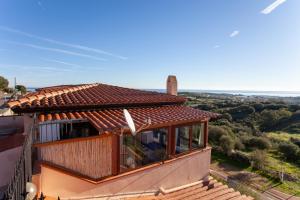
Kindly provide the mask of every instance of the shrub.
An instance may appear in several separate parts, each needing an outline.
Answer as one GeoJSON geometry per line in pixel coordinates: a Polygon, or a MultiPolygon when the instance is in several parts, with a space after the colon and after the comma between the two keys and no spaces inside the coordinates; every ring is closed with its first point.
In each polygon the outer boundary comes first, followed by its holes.
{"type": "Polygon", "coordinates": [[[227,131],[224,128],[215,126],[209,126],[209,141],[213,143],[219,143],[219,141],[221,137],[221,136],[226,135],[227,135],[227,131]]]}
{"type": "Polygon", "coordinates": [[[221,135],[220,142],[220,146],[225,154],[229,155],[231,154],[233,149],[234,149],[234,145],[235,143],[233,139],[229,136],[227,135],[223,135],[222,137],[221,135]]]}
{"type": "Polygon", "coordinates": [[[278,148],[279,150],[287,160],[297,160],[298,155],[300,150],[298,146],[292,143],[281,143],[278,148]]]}
{"type": "Polygon", "coordinates": [[[249,139],[246,142],[246,146],[252,148],[257,148],[262,150],[267,149],[269,149],[271,147],[271,143],[270,142],[267,138],[259,137],[253,137],[249,139]]]}
{"type": "Polygon", "coordinates": [[[240,150],[241,150],[245,149],[245,145],[242,143],[240,139],[236,139],[235,144],[235,149],[240,150]]]}
{"type": "Polygon", "coordinates": [[[258,169],[264,169],[267,163],[267,156],[265,151],[261,150],[256,150],[253,152],[252,153],[250,157],[252,163],[252,167],[258,169]]]}
{"type": "Polygon", "coordinates": [[[5,78],[1,76],[0,77],[0,90],[3,90],[7,88],[9,84],[8,80],[5,78]]]}
{"type": "Polygon", "coordinates": [[[230,155],[230,158],[235,161],[242,163],[246,165],[250,165],[251,164],[250,162],[251,160],[248,155],[244,153],[239,151],[236,151],[230,155]]]}
{"type": "Polygon", "coordinates": [[[264,105],[260,103],[256,103],[252,106],[254,107],[256,112],[260,112],[264,109],[264,105]]]}
{"type": "Polygon", "coordinates": [[[292,138],[294,137],[290,138],[290,141],[299,147],[300,147],[300,139],[296,138],[292,138]]]}
{"type": "Polygon", "coordinates": [[[232,116],[228,113],[224,113],[226,114],[223,114],[221,118],[226,119],[230,122],[232,121],[232,116]]]}
{"type": "Polygon", "coordinates": [[[253,107],[245,105],[243,105],[238,107],[237,107],[229,110],[228,112],[230,113],[233,119],[243,119],[247,117],[251,114],[255,112],[255,109],[253,107]]]}
{"type": "Polygon", "coordinates": [[[21,85],[16,85],[15,89],[16,87],[16,91],[17,90],[21,92],[21,94],[26,94],[27,90],[25,86],[21,85]]]}
{"type": "Polygon", "coordinates": [[[292,113],[289,111],[285,109],[282,109],[278,110],[266,110],[262,111],[261,116],[261,129],[264,130],[269,130],[275,127],[279,120],[286,118],[291,117],[292,113]]]}

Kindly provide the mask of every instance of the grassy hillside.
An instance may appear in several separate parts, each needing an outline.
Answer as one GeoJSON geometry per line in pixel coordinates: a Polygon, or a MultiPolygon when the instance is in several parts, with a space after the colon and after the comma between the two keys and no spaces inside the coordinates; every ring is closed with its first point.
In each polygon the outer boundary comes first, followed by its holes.
{"type": "Polygon", "coordinates": [[[282,98],[250,97],[220,94],[210,94],[182,93],[189,98],[187,104],[195,108],[219,113],[223,116],[215,121],[210,123],[209,132],[209,141],[213,148],[213,159],[218,160],[220,156],[228,162],[236,165],[243,166],[244,169],[251,170],[264,176],[274,183],[279,183],[277,187],[282,190],[293,194],[298,193],[300,196],[300,105],[293,103],[298,101],[291,98],[286,99],[282,98]],[[283,183],[280,179],[283,173],[283,183]]]}

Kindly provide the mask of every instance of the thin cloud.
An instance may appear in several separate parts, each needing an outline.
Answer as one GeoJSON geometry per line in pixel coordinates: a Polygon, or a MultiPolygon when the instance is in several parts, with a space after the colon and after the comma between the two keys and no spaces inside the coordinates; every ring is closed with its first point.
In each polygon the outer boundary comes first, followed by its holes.
{"type": "Polygon", "coordinates": [[[81,67],[81,66],[76,64],[70,63],[64,61],[49,59],[43,59],[43,60],[51,62],[65,65],[73,67],[81,67]]]}
{"type": "Polygon", "coordinates": [[[68,69],[64,69],[52,67],[39,66],[35,66],[29,65],[31,66],[26,65],[22,65],[6,64],[0,64],[0,68],[5,68],[10,69],[12,68],[23,69],[27,70],[26,69],[30,70],[34,69],[37,70],[46,71],[63,72],[72,72],[75,70],[68,69]]]}
{"type": "Polygon", "coordinates": [[[44,10],[45,9],[41,1],[38,1],[37,3],[39,7],[40,7],[44,10]]]}
{"type": "Polygon", "coordinates": [[[220,48],[220,45],[216,45],[212,47],[215,49],[220,48]]]}
{"type": "Polygon", "coordinates": [[[90,52],[98,53],[99,54],[106,55],[118,58],[124,60],[129,59],[126,57],[122,56],[111,53],[103,50],[89,47],[76,44],[72,44],[59,41],[35,35],[25,32],[7,27],[3,26],[0,26],[0,30],[18,34],[32,38],[44,41],[55,44],[73,48],[90,52]]]}
{"type": "Polygon", "coordinates": [[[261,13],[266,15],[269,14],[277,8],[277,7],[287,1],[285,0],[277,0],[271,4],[261,11],[261,13]]]}
{"type": "Polygon", "coordinates": [[[232,32],[229,36],[232,38],[237,36],[238,34],[239,36],[240,31],[238,30],[236,30],[232,32]]]}
{"type": "Polygon", "coordinates": [[[88,58],[102,61],[106,61],[106,59],[89,55],[66,50],[55,48],[44,47],[42,46],[31,44],[25,43],[13,42],[15,41],[2,40],[2,41],[13,44],[17,45],[24,46],[36,49],[50,51],[60,53],[76,56],[88,58]]]}

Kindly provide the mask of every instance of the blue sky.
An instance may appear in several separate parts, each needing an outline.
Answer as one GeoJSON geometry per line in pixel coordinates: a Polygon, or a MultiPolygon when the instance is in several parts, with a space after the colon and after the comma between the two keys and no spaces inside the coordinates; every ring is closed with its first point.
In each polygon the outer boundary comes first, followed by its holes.
{"type": "Polygon", "coordinates": [[[0,75],[5,76],[13,83],[13,77],[17,77],[18,83],[33,87],[37,87],[61,84],[69,84],[99,82],[135,88],[164,88],[166,79],[168,74],[176,74],[181,89],[271,90],[288,91],[300,91],[300,0],[294,0],[176,0],[154,1],[138,0],[97,0],[93,1],[87,0],[30,0],[24,1],[0,0],[0,75]]]}

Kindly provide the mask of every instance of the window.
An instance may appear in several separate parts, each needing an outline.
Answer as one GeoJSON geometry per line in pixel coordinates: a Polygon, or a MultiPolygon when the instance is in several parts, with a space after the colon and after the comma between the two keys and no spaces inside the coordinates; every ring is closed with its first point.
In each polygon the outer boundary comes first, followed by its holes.
{"type": "Polygon", "coordinates": [[[189,126],[185,126],[187,127],[179,127],[175,129],[175,132],[176,154],[182,153],[188,151],[189,151],[189,145],[190,141],[189,132],[189,126]]]}
{"type": "Polygon", "coordinates": [[[120,171],[122,172],[149,164],[165,160],[167,157],[167,129],[157,129],[140,133],[135,136],[129,135],[125,135],[121,137],[120,144],[120,171]]]}
{"type": "Polygon", "coordinates": [[[84,137],[94,136],[98,135],[98,132],[90,123],[86,122],[77,122],[73,123],[71,120],[70,122],[62,123],[53,122],[40,124],[39,127],[39,134],[37,138],[36,137],[37,142],[50,142],[60,140],[75,138],[84,137]]]}
{"type": "Polygon", "coordinates": [[[201,124],[193,125],[192,128],[192,148],[200,148],[204,147],[204,125],[202,122],[201,124]]]}

